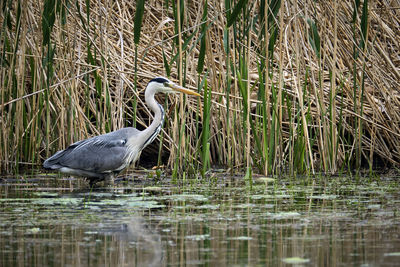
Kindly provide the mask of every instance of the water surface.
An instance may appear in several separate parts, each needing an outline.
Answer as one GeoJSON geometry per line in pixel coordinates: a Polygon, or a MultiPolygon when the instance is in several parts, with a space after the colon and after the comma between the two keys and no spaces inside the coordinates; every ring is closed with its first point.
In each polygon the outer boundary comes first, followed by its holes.
{"type": "Polygon", "coordinates": [[[352,178],[329,177],[309,178],[280,178],[274,179],[255,178],[252,182],[243,180],[243,176],[228,177],[216,173],[212,178],[177,181],[165,178],[160,181],[140,173],[135,175],[135,179],[117,183],[114,187],[101,187],[90,190],[82,180],[57,178],[49,175],[41,175],[18,177],[4,177],[0,184],[0,266],[233,266],[396,266],[400,260],[400,198],[398,177],[363,178],[354,183],[352,178]]]}

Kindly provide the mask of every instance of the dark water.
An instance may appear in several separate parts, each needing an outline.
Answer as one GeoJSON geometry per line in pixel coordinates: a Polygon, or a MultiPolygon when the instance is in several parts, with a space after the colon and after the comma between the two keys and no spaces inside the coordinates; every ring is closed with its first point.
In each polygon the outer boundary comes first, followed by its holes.
{"type": "Polygon", "coordinates": [[[361,179],[356,183],[349,178],[303,178],[295,179],[281,178],[273,181],[255,178],[253,182],[243,181],[243,177],[224,178],[220,174],[206,180],[187,180],[174,183],[167,179],[157,182],[144,176],[133,181],[121,182],[112,187],[97,188],[92,191],[80,180],[61,180],[46,176],[4,178],[0,184],[0,266],[241,266],[400,266],[400,208],[399,177],[368,179],[361,179]]]}

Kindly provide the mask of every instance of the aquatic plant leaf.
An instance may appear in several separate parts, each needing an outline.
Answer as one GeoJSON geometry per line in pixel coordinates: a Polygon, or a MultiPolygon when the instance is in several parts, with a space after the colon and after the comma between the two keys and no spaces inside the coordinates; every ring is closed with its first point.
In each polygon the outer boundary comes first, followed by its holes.
{"type": "Polygon", "coordinates": [[[99,233],[100,232],[94,231],[88,231],[84,232],[85,234],[90,235],[95,235],[99,233]]]}
{"type": "Polygon", "coordinates": [[[292,257],[290,258],[286,258],[282,259],[283,262],[289,264],[299,264],[311,262],[309,261],[311,260],[297,257],[292,257]]]}
{"type": "Polygon", "coordinates": [[[209,234],[205,234],[203,235],[193,235],[185,236],[185,239],[196,241],[200,241],[210,239],[210,235],[209,234]]]}
{"type": "Polygon", "coordinates": [[[269,213],[270,216],[275,219],[285,219],[290,218],[297,217],[301,216],[301,214],[297,212],[281,212],[277,213],[269,213]]]}
{"type": "Polygon", "coordinates": [[[242,204],[236,205],[235,208],[242,209],[253,208],[258,206],[256,204],[248,203],[244,203],[242,204]]]}
{"type": "Polygon", "coordinates": [[[211,204],[205,204],[207,205],[202,205],[197,207],[197,209],[213,210],[215,210],[219,209],[220,205],[218,204],[215,205],[211,204]]]}
{"type": "Polygon", "coordinates": [[[161,187],[153,186],[147,186],[149,187],[145,187],[144,190],[144,191],[148,191],[161,192],[162,190],[162,188],[161,187]]]}
{"type": "Polygon", "coordinates": [[[32,199],[32,204],[37,205],[46,205],[44,206],[53,205],[77,205],[81,203],[83,199],[81,198],[38,198],[36,199],[32,199]]]}
{"type": "Polygon", "coordinates": [[[384,255],[385,257],[388,256],[396,256],[400,257],[400,252],[393,252],[389,253],[385,253],[384,255]]]}
{"type": "Polygon", "coordinates": [[[179,194],[175,195],[171,195],[162,197],[162,199],[168,199],[178,201],[208,201],[208,198],[202,195],[194,194],[179,194]]]}
{"type": "Polygon", "coordinates": [[[149,209],[156,208],[162,208],[166,206],[158,203],[159,202],[153,201],[129,201],[125,204],[129,207],[145,208],[149,209]]]}
{"type": "Polygon", "coordinates": [[[40,232],[40,228],[36,227],[28,229],[27,229],[26,233],[29,234],[35,234],[39,232],[40,232]]]}
{"type": "Polygon", "coordinates": [[[335,195],[312,195],[314,196],[309,196],[308,199],[315,199],[328,200],[332,200],[337,198],[337,196],[335,195]]]}

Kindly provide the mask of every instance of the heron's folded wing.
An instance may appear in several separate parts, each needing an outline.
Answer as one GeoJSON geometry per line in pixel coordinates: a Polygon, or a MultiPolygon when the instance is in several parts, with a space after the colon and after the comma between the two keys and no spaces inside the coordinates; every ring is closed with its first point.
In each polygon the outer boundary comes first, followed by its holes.
{"type": "Polygon", "coordinates": [[[77,169],[99,173],[104,173],[113,171],[119,169],[125,162],[127,154],[126,139],[120,139],[108,140],[103,138],[96,137],[75,143],[60,153],[60,155],[55,154],[54,156],[57,156],[57,163],[62,166],[68,167],[73,169],[77,169]]]}
{"type": "Polygon", "coordinates": [[[60,168],[59,163],[61,159],[70,153],[78,146],[82,143],[83,143],[89,140],[83,140],[74,143],[70,145],[67,149],[58,151],[53,155],[44,161],[44,165],[43,163],[44,168],[54,169],[55,168],[60,168]]]}

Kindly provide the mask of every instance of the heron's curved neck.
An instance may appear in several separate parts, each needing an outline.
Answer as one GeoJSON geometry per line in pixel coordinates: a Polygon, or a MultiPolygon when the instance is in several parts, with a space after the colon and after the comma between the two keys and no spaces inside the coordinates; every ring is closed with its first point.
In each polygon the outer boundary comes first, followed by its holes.
{"type": "Polygon", "coordinates": [[[147,146],[150,143],[154,140],[160,131],[164,120],[164,110],[161,104],[160,104],[154,99],[155,94],[154,90],[146,90],[145,95],[145,101],[149,108],[153,111],[154,115],[154,118],[150,126],[143,131],[144,137],[145,143],[144,141],[143,147],[147,146]]]}

